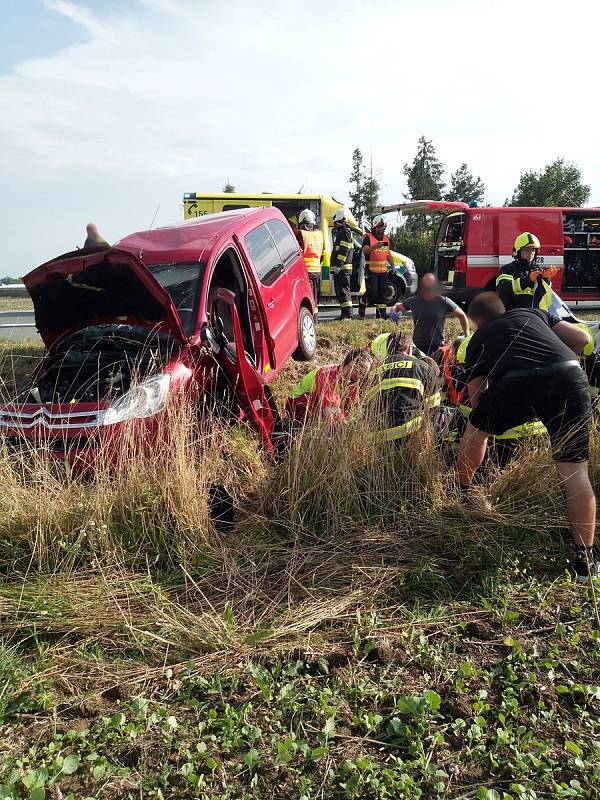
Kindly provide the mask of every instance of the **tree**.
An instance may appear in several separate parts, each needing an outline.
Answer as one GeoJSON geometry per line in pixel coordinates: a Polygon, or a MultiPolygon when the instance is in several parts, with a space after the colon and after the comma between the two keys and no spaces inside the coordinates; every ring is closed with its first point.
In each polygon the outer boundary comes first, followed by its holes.
{"type": "Polygon", "coordinates": [[[485,185],[480,177],[475,178],[468,168],[466,163],[462,163],[460,167],[451,176],[451,183],[449,191],[444,196],[444,200],[451,201],[461,201],[467,203],[475,202],[480,205],[484,202],[485,189],[485,185]]]}
{"type": "MultiPolygon", "coordinates": [[[[441,200],[445,184],[442,179],[444,167],[437,157],[432,141],[421,136],[418,141],[418,148],[417,153],[411,165],[404,164],[404,173],[407,179],[408,193],[405,198],[411,200],[427,199],[432,200],[441,200]]],[[[406,226],[412,231],[421,233],[430,229],[432,224],[430,216],[414,215],[407,220],[406,226]]]]}
{"type": "Polygon", "coordinates": [[[349,181],[354,187],[354,191],[350,191],[349,194],[351,201],[351,212],[360,224],[366,212],[364,188],[365,175],[363,169],[363,159],[361,150],[357,147],[352,155],[353,166],[349,181]]]}
{"type": "Polygon", "coordinates": [[[576,207],[584,205],[588,201],[590,194],[590,186],[581,183],[581,170],[574,164],[565,162],[564,158],[558,158],[538,172],[532,170],[521,173],[519,182],[513,194],[510,206],[557,206],[576,207]]]}
{"type": "Polygon", "coordinates": [[[433,142],[421,136],[419,140],[417,153],[411,165],[404,164],[404,173],[407,178],[408,192],[405,197],[411,200],[427,199],[432,200],[441,200],[445,184],[442,178],[445,166],[437,159],[433,142]]]}
{"type": "Polygon", "coordinates": [[[222,190],[225,193],[235,193],[236,189],[235,185],[231,184],[230,180],[231,179],[227,178],[227,181],[222,190]]]}
{"type": "Polygon", "coordinates": [[[371,220],[375,215],[379,213],[381,203],[379,198],[379,194],[381,189],[380,184],[377,178],[370,176],[365,182],[364,190],[365,200],[365,212],[367,219],[371,220]]]}

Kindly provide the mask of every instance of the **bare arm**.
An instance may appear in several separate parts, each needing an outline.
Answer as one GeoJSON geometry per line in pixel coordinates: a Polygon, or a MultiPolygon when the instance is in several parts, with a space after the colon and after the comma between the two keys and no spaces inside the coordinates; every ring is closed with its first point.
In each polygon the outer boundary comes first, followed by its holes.
{"type": "Polygon", "coordinates": [[[552,330],[575,354],[579,354],[589,342],[589,334],[585,331],[568,322],[562,321],[553,326],[552,330]]]}
{"type": "Polygon", "coordinates": [[[469,336],[469,324],[467,316],[463,310],[458,308],[452,312],[452,316],[458,319],[464,336],[469,336]]]}
{"type": "Polygon", "coordinates": [[[394,306],[394,310],[399,313],[403,313],[409,310],[402,303],[398,303],[394,306]]]}
{"type": "Polygon", "coordinates": [[[487,387],[487,376],[479,376],[481,377],[474,378],[468,382],[467,387],[471,405],[474,410],[477,407],[480,397],[487,387]]]}

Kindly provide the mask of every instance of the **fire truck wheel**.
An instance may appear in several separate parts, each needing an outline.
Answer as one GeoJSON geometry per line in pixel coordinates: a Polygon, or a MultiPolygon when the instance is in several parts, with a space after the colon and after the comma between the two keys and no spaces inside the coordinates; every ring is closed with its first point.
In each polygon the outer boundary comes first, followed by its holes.
{"type": "Polygon", "coordinates": [[[305,307],[301,307],[298,319],[298,346],[293,355],[294,360],[301,361],[309,361],[313,359],[316,351],[316,334],[314,317],[310,310],[305,307]]]}

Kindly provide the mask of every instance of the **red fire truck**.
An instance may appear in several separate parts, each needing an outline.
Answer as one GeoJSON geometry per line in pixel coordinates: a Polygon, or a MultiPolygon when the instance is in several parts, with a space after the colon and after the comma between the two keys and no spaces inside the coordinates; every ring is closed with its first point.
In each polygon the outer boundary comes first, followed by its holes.
{"type": "Polygon", "coordinates": [[[459,303],[466,304],[480,291],[493,288],[501,267],[513,260],[512,249],[517,234],[527,231],[534,233],[542,243],[538,261],[559,267],[559,272],[552,282],[554,290],[566,301],[600,300],[600,208],[514,207],[470,207],[467,203],[423,200],[382,207],[383,212],[399,211],[404,214],[442,215],[434,240],[431,268],[448,288],[448,294],[459,303]]]}

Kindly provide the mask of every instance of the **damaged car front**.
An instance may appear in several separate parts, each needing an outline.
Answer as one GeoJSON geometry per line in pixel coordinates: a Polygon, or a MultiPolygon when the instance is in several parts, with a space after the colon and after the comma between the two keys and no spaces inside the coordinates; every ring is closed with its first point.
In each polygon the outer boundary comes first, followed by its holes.
{"type": "Polygon", "coordinates": [[[30,381],[13,401],[0,407],[0,431],[10,447],[45,446],[51,458],[64,459],[74,466],[93,466],[101,449],[112,461],[118,460],[125,432],[145,447],[151,446],[169,398],[186,396],[198,389],[198,355],[189,344],[204,266],[199,262],[183,264],[161,264],[146,268],[132,252],[113,250],[86,254],[79,251],[62,256],[33,271],[23,279],[34,303],[36,326],[48,349],[30,381]]]}

